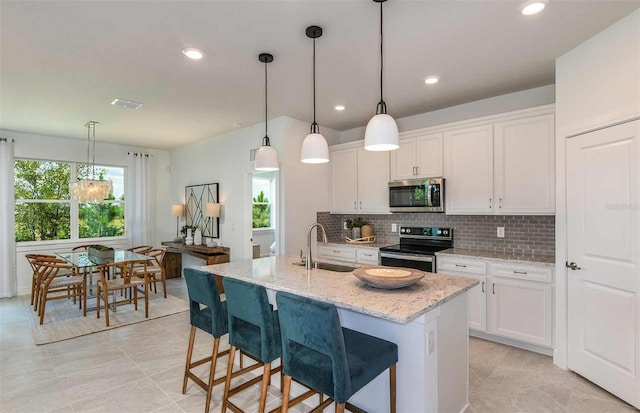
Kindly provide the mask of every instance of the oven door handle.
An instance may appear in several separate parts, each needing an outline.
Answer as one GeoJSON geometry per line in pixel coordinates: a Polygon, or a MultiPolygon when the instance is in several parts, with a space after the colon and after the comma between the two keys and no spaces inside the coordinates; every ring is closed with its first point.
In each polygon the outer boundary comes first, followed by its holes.
{"type": "Polygon", "coordinates": [[[403,260],[412,261],[429,262],[433,262],[433,257],[431,256],[419,256],[399,254],[395,254],[391,253],[381,252],[380,255],[381,258],[389,258],[403,260]]]}

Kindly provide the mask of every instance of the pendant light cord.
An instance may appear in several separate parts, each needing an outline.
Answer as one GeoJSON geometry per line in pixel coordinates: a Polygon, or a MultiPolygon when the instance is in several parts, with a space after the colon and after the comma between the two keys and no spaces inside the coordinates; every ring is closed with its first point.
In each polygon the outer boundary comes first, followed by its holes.
{"type": "Polygon", "coordinates": [[[384,64],[383,51],[383,3],[381,0],[380,5],[380,54],[381,58],[380,65],[380,100],[377,106],[376,110],[376,114],[387,114],[386,104],[383,99],[383,68],[384,64]]]}
{"type": "Polygon", "coordinates": [[[263,140],[263,145],[270,146],[270,141],[269,141],[267,128],[268,124],[268,88],[267,67],[267,62],[264,63],[265,73],[265,136],[263,140]]]}
{"type": "Polygon", "coordinates": [[[95,179],[95,148],[96,144],[95,133],[95,123],[92,124],[93,134],[93,148],[92,167],[92,179],[95,179]]]}
{"type": "Polygon", "coordinates": [[[319,127],[316,121],[316,38],[313,38],[313,122],[311,125],[311,133],[319,133],[319,127]]]}

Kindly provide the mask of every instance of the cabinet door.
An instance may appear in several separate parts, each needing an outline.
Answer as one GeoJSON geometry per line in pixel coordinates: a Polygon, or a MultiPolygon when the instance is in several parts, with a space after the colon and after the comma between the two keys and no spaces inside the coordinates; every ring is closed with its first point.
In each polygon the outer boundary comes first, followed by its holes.
{"type": "Polygon", "coordinates": [[[467,294],[468,306],[468,325],[470,329],[472,329],[484,332],[486,331],[486,277],[482,276],[473,276],[465,275],[466,277],[479,279],[480,284],[469,290],[467,294]]]}
{"type": "Polygon", "coordinates": [[[495,140],[495,185],[496,213],[513,214],[553,214],[555,210],[555,201],[554,114],[539,116],[494,124],[495,140]]]}
{"type": "Polygon", "coordinates": [[[489,277],[487,294],[489,298],[489,333],[547,347],[552,347],[552,286],[548,284],[507,279],[496,277],[489,277]]]}
{"type": "Polygon", "coordinates": [[[371,248],[356,248],[356,262],[361,264],[378,265],[378,256],[379,254],[377,249],[371,248]]]}
{"type": "Polygon", "coordinates": [[[332,151],[331,154],[331,165],[332,175],[331,186],[332,202],[331,213],[357,213],[357,151],[355,148],[332,151]]]}
{"type": "Polygon", "coordinates": [[[444,168],[446,181],[445,194],[446,202],[445,206],[447,214],[493,214],[493,132],[492,125],[487,125],[446,132],[444,136],[444,168]]]}
{"type": "Polygon", "coordinates": [[[362,213],[388,213],[389,209],[388,202],[389,157],[386,152],[368,151],[361,147],[357,149],[358,169],[358,174],[357,184],[358,192],[358,211],[362,213]]]}
{"type": "Polygon", "coordinates": [[[443,141],[443,133],[437,133],[416,138],[416,156],[417,176],[422,178],[437,177],[443,176],[442,162],[443,154],[443,149],[442,145],[443,141]]]}
{"type": "Polygon", "coordinates": [[[410,138],[412,139],[401,140],[400,145],[398,149],[390,152],[389,156],[390,160],[390,181],[401,181],[416,178],[416,161],[415,138],[410,138]]]}

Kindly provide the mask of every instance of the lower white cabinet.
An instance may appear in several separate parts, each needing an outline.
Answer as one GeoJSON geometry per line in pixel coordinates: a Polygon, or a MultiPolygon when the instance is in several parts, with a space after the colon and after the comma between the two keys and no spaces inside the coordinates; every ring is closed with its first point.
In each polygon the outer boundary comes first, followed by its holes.
{"type": "Polygon", "coordinates": [[[328,260],[348,262],[369,265],[378,265],[378,249],[370,247],[358,247],[347,245],[328,245],[318,244],[318,254],[319,258],[328,260]]]}
{"type": "Polygon", "coordinates": [[[500,261],[494,262],[487,260],[438,255],[437,260],[437,273],[478,279],[481,283],[468,291],[468,325],[471,330],[539,346],[552,348],[553,344],[553,270],[548,267],[500,261]]]}

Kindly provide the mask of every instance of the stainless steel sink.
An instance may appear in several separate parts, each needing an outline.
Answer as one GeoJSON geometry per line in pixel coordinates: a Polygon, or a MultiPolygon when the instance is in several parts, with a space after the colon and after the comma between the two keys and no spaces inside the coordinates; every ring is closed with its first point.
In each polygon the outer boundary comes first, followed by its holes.
{"type": "MultiPolygon", "coordinates": [[[[314,268],[320,269],[337,272],[352,272],[356,267],[349,266],[345,265],[336,264],[320,262],[314,262],[313,267],[314,268]]],[[[294,262],[293,265],[305,266],[305,262],[294,262]]]]}

